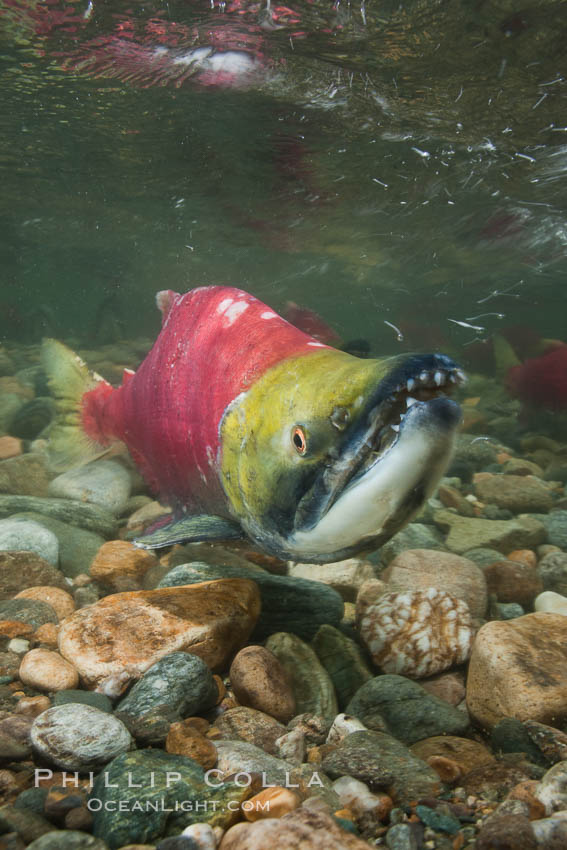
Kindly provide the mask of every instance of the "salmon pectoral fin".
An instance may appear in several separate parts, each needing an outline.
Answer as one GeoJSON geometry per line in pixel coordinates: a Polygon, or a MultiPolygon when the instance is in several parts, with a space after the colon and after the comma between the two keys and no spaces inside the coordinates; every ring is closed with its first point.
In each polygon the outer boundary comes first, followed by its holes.
{"type": "Polygon", "coordinates": [[[155,549],[188,542],[198,542],[236,539],[244,537],[242,529],[237,523],[219,516],[204,515],[185,516],[180,519],[173,518],[164,524],[164,519],[159,520],[141,537],[133,541],[137,547],[145,549],[155,549]]]}

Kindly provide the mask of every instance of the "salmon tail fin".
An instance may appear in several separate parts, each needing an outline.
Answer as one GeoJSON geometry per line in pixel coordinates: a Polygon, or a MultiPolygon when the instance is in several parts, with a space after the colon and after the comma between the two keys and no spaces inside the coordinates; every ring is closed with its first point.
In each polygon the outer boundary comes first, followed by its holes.
{"type": "Polygon", "coordinates": [[[87,407],[92,407],[92,403],[85,405],[85,394],[95,390],[106,395],[114,390],[100,375],[90,371],[82,359],[68,347],[54,339],[44,339],[42,346],[41,362],[47,375],[49,388],[55,399],[56,415],[49,432],[49,445],[48,449],[51,467],[55,471],[62,471],[94,460],[108,452],[108,442],[102,434],[97,434],[96,429],[88,428],[87,407]]]}

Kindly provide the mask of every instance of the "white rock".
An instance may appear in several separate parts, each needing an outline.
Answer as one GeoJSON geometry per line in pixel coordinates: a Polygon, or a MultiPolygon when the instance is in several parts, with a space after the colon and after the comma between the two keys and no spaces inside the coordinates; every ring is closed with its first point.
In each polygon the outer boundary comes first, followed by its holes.
{"type": "Polygon", "coordinates": [[[358,591],[363,583],[368,580],[376,577],[374,568],[371,563],[355,558],[351,558],[342,561],[319,565],[289,562],[288,575],[321,582],[330,586],[340,593],[345,601],[355,601],[358,591]]]}
{"type": "Polygon", "coordinates": [[[79,468],[71,470],[58,476],[50,482],[48,491],[51,496],[56,497],[80,500],[103,507],[112,512],[117,513],[125,507],[131,491],[131,480],[128,471],[120,464],[115,461],[107,460],[102,460],[87,464],[79,468]]]}
{"type": "Polygon", "coordinates": [[[276,749],[276,755],[280,758],[286,760],[295,765],[299,765],[304,761],[306,749],[305,740],[305,734],[301,728],[297,727],[280,737],[275,741],[276,749]]]}
{"type": "Polygon", "coordinates": [[[382,806],[381,800],[374,794],[370,790],[366,784],[349,776],[342,776],[333,783],[333,789],[339,798],[341,806],[350,808],[354,815],[359,817],[367,812],[371,811],[382,806]]]}
{"type": "Polygon", "coordinates": [[[16,653],[14,654],[22,655],[28,652],[30,647],[30,642],[23,638],[14,638],[9,641],[7,648],[10,651],[16,653]]]}
{"type": "Polygon", "coordinates": [[[534,602],[534,609],[538,612],[542,612],[553,613],[567,616],[567,597],[552,591],[544,591],[537,596],[534,602]]]}
{"type": "Polygon", "coordinates": [[[54,566],[58,566],[59,554],[59,543],[55,534],[36,521],[22,517],[10,517],[0,521],[0,551],[31,551],[39,555],[54,566]]]}
{"type": "Polygon", "coordinates": [[[559,811],[563,811],[567,809],[567,761],[562,761],[557,763],[547,771],[534,790],[534,796],[545,806],[546,814],[549,815],[559,811]]]}
{"type": "Polygon", "coordinates": [[[344,739],[347,735],[357,731],[364,731],[368,728],[356,717],[342,713],[336,716],[327,736],[326,743],[338,743],[344,739]]]}
{"type": "Polygon", "coordinates": [[[199,850],[216,850],[217,844],[217,838],[213,829],[208,823],[195,823],[185,828],[181,835],[191,838],[199,850]]]}

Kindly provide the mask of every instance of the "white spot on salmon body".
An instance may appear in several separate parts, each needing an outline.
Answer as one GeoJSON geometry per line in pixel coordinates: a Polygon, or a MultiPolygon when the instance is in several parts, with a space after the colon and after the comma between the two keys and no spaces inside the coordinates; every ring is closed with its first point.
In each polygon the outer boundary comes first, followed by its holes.
{"type": "Polygon", "coordinates": [[[324,343],[311,341],[307,343],[308,346],[317,347],[324,347],[324,343]]]}
{"type": "Polygon", "coordinates": [[[249,305],[244,301],[237,301],[232,304],[226,309],[225,314],[228,326],[232,325],[236,320],[243,312],[247,310],[249,305]]]}
{"type": "Polygon", "coordinates": [[[217,313],[222,314],[229,307],[234,303],[232,298],[227,298],[222,300],[219,304],[217,308],[217,313]]]}
{"type": "Polygon", "coordinates": [[[268,320],[269,319],[277,318],[277,314],[271,311],[266,311],[261,314],[260,318],[268,320]]]}

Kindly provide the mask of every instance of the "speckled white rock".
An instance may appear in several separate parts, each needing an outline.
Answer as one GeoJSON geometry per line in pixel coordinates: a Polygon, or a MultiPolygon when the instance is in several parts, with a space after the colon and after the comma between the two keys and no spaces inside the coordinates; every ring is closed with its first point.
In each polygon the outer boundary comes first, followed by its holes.
{"type": "Polygon", "coordinates": [[[58,476],[50,482],[48,491],[50,496],[80,500],[103,507],[112,512],[116,513],[124,508],[130,495],[131,487],[131,481],[129,473],[121,464],[111,460],[102,460],[87,464],[77,469],[73,469],[58,476]]]}
{"type": "Polygon", "coordinates": [[[537,596],[534,602],[534,611],[552,613],[567,616],[567,597],[552,591],[544,591],[537,596]]]}
{"type": "Polygon", "coordinates": [[[342,776],[333,783],[333,789],[338,796],[340,801],[341,807],[347,807],[352,811],[355,816],[359,817],[369,812],[380,812],[384,806],[383,801],[384,795],[378,796],[370,791],[369,787],[364,783],[350,776],[342,776]]]}
{"type": "Polygon", "coordinates": [[[534,790],[534,796],[545,806],[546,814],[549,815],[558,811],[565,811],[567,808],[567,761],[561,761],[548,770],[543,777],[534,790]]]}
{"type": "Polygon", "coordinates": [[[275,740],[276,756],[295,765],[299,765],[304,761],[306,749],[305,739],[305,735],[303,731],[299,726],[295,728],[275,740]]]}
{"type": "Polygon", "coordinates": [[[0,551],[31,551],[39,555],[54,566],[58,566],[59,554],[59,543],[55,534],[36,521],[21,517],[10,517],[0,521],[0,551]]]}
{"type": "Polygon", "coordinates": [[[190,838],[200,850],[216,850],[217,844],[217,838],[213,829],[208,823],[196,823],[190,825],[184,829],[181,835],[190,838]]]}
{"type": "Polygon", "coordinates": [[[326,743],[331,744],[339,743],[348,735],[354,732],[361,731],[366,731],[367,727],[356,717],[342,713],[336,716],[327,736],[326,743]]]}
{"type": "Polygon", "coordinates": [[[50,763],[65,770],[85,772],[96,771],[120,754],[129,750],[132,744],[132,739],[124,724],[114,716],[91,706],[75,703],[51,707],[36,718],[31,728],[30,737],[33,749],[50,763]]]}
{"type": "Polygon", "coordinates": [[[79,676],[75,668],[58,653],[47,649],[37,648],[27,652],[22,661],[19,671],[19,677],[24,684],[42,691],[54,691],[77,688],[79,684],[79,676]]]}
{"type": "Polygon", "coordinates": [[[429,676],[466,661],[470,653],[473,639],[473,630],[470,612],[466,603],[441,590],[433,587],[423,591],[412,591],[383,594],[375,604],[367,607],[360,622],[360,634],[374,661],[383,671],[418,678],[429,676]]]}

